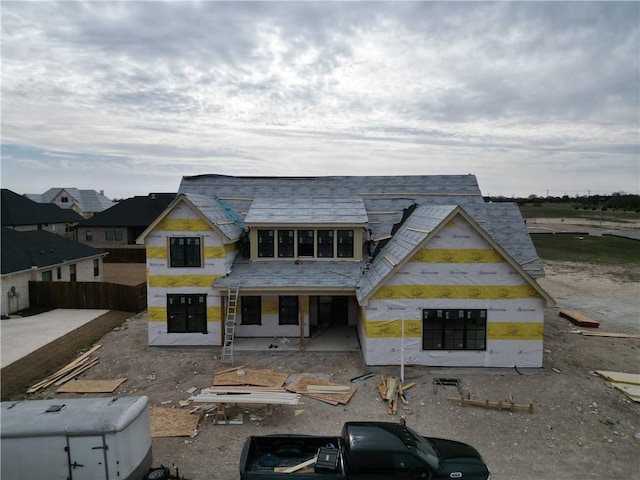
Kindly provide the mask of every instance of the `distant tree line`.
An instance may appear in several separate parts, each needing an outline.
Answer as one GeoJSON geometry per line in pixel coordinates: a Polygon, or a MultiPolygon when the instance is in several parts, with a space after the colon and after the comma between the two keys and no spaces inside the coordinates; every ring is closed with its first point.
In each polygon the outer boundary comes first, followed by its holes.
{"type": "Polygon", "coordinates": [[[514,202],[521,206],[528,204],[539,206],[546,203],[553,204],[565,204],[573,206],[574,209],[595,210],[601,210],[605,211],[610,210],[617,211],[640,212],[640,195],[621,192],[615,192],[610,195],[588,195],[571,197],[567,195],[559,196],[551,196],[543,197],[535,195],[530,195],[525,198],[519,197],[509,198],[501,196],[485,198],[488,201],[499,202],[503,201],[514,202]]]}

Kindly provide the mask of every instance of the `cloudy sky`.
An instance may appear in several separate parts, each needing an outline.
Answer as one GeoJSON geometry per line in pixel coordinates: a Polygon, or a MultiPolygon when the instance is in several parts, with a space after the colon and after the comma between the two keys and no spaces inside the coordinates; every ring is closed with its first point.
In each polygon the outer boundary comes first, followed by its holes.
{"type": "Polygon", "coordinates": [[[618,192],[640,193],[640,2],[471,2],[259,2],[167,1],[15,2],[2,0],[1,185],[20,193],[41,193],[54,186],[104,190],[109,198],[177,191],[182,176],[209,173],[236,175],[331,175],[476,174],[484,195],[581,195],[618,192]]]}

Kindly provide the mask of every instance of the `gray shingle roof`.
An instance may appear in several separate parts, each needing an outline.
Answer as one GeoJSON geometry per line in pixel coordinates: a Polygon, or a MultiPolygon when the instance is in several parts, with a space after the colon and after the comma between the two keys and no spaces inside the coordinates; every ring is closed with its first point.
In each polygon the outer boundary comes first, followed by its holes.
{"type": "Polygon", "coordinates": [[[41,267],[51,266],[98,255],[105,254],[101,250],[70,240],[46,231],[16,231],[6,228],[2,228],[1,239],[1,273],[5,274],[27,270],[34,266],[41,267]]]}
{"type": "MultiPolygon", "coordinates": [[[[51,203],[60,192],[64,190],[73,198],[80,211],[84,213],[94,213],[101,212],[115,205],[116,203],[95,190],[72,188],[51,188],[40,195],[29,194],[28,197],[35,201],[42,203],[51,203]]],[[[72,208],[74,202],[69,202],[60,206],[63,208],[72,208]]]]}
{"type": "Polygon", "coordinates": [[[325,197],[303,197],[293,200],[289,198],[258,198],[254,199],[244,220],[246,224],[263,224],[267,223],[288,224],[337,224],[364,225],[368,220],[367,213],[362,198],[357,196],[331,198],[325,197]]]}
{"type": "MultiPolygon", "coordinates": [[[[488,204],[484,202],[475,175],[310,177],[236,177],[217,175],[183,177],[179,191],[190,195],[201,195],[210,200],[216,197],[240,219],[250,223],[309,222],[317,223],[324,220],[340,222],[339,209],[331,202],[360,196],[365,211],[357,214],[368,217],[368,226],[376,239],[393,237],[378,254],[365,275],[361,275],[363,262],[319,262],[309,261],[297,266],[294,262],[254,262],[250,264],[243,259],[236,259],[230,276],[215,281],[216,288],[240,283],[254,287],[308,287],[319,286],[353,288],[358,287],[358,298],[363,298],[400,262],[427,236],[419,230],[429,231],[437,226],[459,205],[517,262],[524,265],[532,276],[543,275],[542,267],[518,209],[515,204],[488,204]],[[334,276],[327,270],[329,263],[339,264],[331,271],[340,272],[334,276]]],[[[349,200],[344,206],[348,208],[356,205],[349,200]]]]}
{"type": "Polygon", "coordinates": [[[242,226],[238,222],[234,222],[234,216],[233,212],[228,212],[223,205],[214,197],[210,195],[188,194],[184,194],[206,217],[222,231],[222,233],[232,240],[239,238],[242,226]]]}

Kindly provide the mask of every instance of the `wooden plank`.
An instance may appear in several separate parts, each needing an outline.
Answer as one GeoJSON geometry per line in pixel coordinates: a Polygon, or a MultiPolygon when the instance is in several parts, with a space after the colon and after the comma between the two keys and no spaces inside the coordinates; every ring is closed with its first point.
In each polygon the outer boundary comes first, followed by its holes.
{"type": "Polygon", "coordinates": [[[344,393],[350,391],[351,386],[337,385],[307,385],[307,391],[313,393],[344,393]]]}
{"type": "Polygon", "coordinates": [[[565,318],[572,322],[574,324],[581,327],[596,328],[600,327],[598,322],[578,312],[569,310],[560,310],[559,315],[560,317],[565,318]]]}
{"type": "Polygon", "coordinates": [[[292,473],[297,471],[305,467],[315,464],[317,460],[317,459],[316,455],[311,459],[306,461],[299,464],[295,466],[290,467],[282,471],[282,473],[292,473]]]}
{"type": "Polygon", "coordinates": [[[167,437],[192,436],[196,430],[203,413],[191,413],[185,410],[180,409],[150,406],[151,430],[151,434],[152,438],[167,437]]]}
{"type": "Polygon", "coordinates": [[[348,403],[358,388],[354,386],[349,386],[347,391],[340,393],[316,393],[308,392],[307,388],[310,385],[333,386],[342,386],[342,385],[309,376],[302,376],[295,382],[287,387],[287,390],[306,395],[306,396],[333,404],[344,404],[348,403]]]}
{"type": "Polygon", "coordinates": [[[86,352],[45,379],[35,384],[27,390],[27,393],[33,393],[38,390],[49,386],[64,375],[73,370],[77,366],[86,362],[89,360],[89,356],[101,347],[101,345],[96,345],[86,352]]]}
{"type": "Polygon", "coordinates": [[[623,338],[640,339],[640,334],[617,333],[613,332],[601,332],[581,331],[580,333],[585,336],[597,336],[602,337],[623,338]]]}
{"type": "Polygon", "coordinates": [[[61,378],[53,383],[54,386],[59,386],[76,377],[87,370],[99,363],[99,359],[93,359],[88,363],[84,364],[80,367],[70,372],[65,376],[61,378]]]}
{"type": "Polygon", "coordinates": [[[55,393],[109,393],[115,391],[126,379],[126,377],[109,380],[79,380],[68,382],[57,389],[55,393]]]}
{"type": "Polygon", "coordinates": [[[635,385],[624,383],[610,382],[611,385],[616,389],[624,393],[631,399],[637,402],[640,397],[640,385],[635,385]]]}
{"type": "Polygon", "coordinates": [[[621,383],[625,383],[635,385],[640,385],[640,374],[633,374],[620,372],[610,371],[596,371],[597,374],[612,382],[621,383]]]}
{"type": "Polygon", "coordinates": [[[386,397],[387,401],[393,401],[397,392],[400,382],[396,377],[387,377],[387,393],[386,397]]]}
{"type": "MultiPolygon", "coordinates": [[[[315,473],[315,468],[310,466],[307,466],[297,470],[297,473],[315,473]]],[[[286,470],[291,467],[274,467],[274,473],[285,473],[285,469],[286,470]]]]}
{"type": "Polygon", "coordinates": [[[475,400],[456,397],[448,397],[447,400],[464,405],[468,405],[477,406],[485,408],[503,409],[510,410],[528,411],[533,414],[533,403],[525,404],[519,404],[503,401],[475,400]]]}
{"type": "Polygon", "coordinates": [[[273,387],[283,387],[289,375],[288,373],[281,373],[270,370],[261,370],[243,369],[244,375],[238,375],[238,371],[235,369],[232,371],[215,374],[213,381],[213,386],[228,385],[247,385],[273,387]]]}

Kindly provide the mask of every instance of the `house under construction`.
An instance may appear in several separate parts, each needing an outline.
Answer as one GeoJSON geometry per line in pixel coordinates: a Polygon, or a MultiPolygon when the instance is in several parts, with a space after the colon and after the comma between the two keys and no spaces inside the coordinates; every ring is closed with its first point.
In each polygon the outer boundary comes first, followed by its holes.
{"type": "Polygon", "coordinates": [[[542,367],[544,308],[554,302],[535,280],[545,274],[517,206],[511,203],[485,203],[474,175],[409,176],[248,177],[205,175],[182,178],[178,196],[137,240],[147,246],[149,346],[221,345],[224,358],[232,358],[235,337],[276,337],[299,338],[302,345],[320,327],[343,325],[355,327],[366,365],[391,365],[403,363],[429,366],[542,367]]]}

